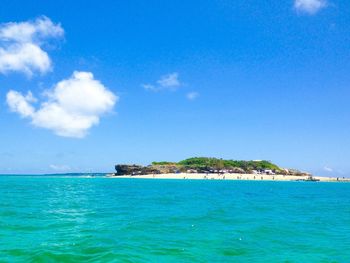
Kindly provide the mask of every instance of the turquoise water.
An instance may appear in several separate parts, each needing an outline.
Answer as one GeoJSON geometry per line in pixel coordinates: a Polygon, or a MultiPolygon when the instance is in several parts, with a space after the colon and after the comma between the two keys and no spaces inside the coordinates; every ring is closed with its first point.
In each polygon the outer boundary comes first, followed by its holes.
{"type": "Polygon", "coordinates": [[[342,183],[279,182],[159,180],[62,177],[28,177],[0,176],[0,262],[258,262],[350,262],[350,184],[342,183]]]}

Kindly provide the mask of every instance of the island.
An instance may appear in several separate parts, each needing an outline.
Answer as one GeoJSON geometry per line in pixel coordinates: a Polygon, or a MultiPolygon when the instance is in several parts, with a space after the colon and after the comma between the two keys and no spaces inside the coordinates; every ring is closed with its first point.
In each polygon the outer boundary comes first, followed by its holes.
{"type": "Polygon", "coordinates": [[[173,179],[203,179],[226,180],[260,180],[293,181],[309,181],[313,182],[322,181],[336,182],[343,181],[350,181],[350,179],[345,178],[313,176],[312,174],[294,169],[282,168],[270,161],[264,160],[228,160],[216,158],[204,157],[193,157],[177,162],[162,161],[160,162],[154,162],[146,166],[134,164],[119,164],[115,165],[115,173],[106,175],[109,177],[118,178],[173,179]]]}

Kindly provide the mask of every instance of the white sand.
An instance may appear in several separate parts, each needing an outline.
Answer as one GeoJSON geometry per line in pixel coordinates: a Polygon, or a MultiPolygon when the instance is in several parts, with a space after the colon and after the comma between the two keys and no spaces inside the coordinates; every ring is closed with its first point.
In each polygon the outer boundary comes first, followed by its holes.
{"type": "MultiPolygon", "coordinates": [[[[262,180],[269,181],[294,181],[302,179],[307,179],[307,176],[302,176],[280,175],[268,175],[246,174],[213,174],[191,173],[180,173],[176,174],[168,174],[140,175],[132,176],[128,175],[118,176],[108,176],[111,178],[122,178],[145,179],[199,179],[204,180],[202,179],[215,180],[249,180],[264,181],[262,180]]],[[[314,178],[318,179],[323,182],[337,182],[337,177],[322,177],[314,176],[314,178]]],[[[342,179],[344,178],[339,178],[339,181],[345,181],[350,182],[350,178],[342,179]]]]}

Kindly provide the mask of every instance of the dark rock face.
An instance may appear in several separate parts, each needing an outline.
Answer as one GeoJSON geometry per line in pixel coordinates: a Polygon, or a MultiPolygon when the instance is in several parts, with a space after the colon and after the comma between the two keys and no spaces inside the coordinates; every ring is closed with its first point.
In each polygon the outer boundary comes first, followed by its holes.
{"type": "Polygon", "coordinates": [[[129,165],[119,164],[115,166],[116,174],[117,175],[128,175],[139,174],[137,173],[141,170],[142,166],[138,165],[129,165]]]}
{"type": "Polygon", "coordinates": [[[148,166],[134,165],[119,164],[115,166],[116,172],[115,176],[124,175],[137,175],[156,174],[160,174],[160,172],[159,170],[152,167],[153,166],[148,166]]]}

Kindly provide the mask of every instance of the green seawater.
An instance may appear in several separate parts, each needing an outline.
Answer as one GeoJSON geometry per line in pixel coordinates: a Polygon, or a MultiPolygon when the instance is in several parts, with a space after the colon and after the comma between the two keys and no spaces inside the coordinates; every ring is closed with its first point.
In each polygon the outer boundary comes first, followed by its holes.
{"type": "Polygon", "coordinates": [[[350,263],[350,184],[340,183],[242,181],[112,179],[99,177],[91,178],[77,177],[0,176],[0,262],[341,262],[350,263]]]}

